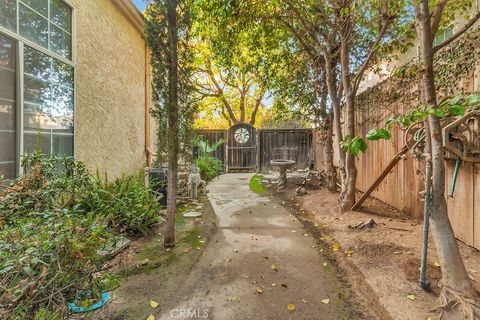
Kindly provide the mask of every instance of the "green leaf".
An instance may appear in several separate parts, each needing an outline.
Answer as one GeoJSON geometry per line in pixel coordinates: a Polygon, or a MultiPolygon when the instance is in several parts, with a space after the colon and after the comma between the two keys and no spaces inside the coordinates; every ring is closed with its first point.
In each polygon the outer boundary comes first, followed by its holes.
{"type": "Polygon", "coordinates": [[[458,102],[462,99],[462,96],[460,95],[458,95],[448,100],[451,105],[455,105],[459,103],[458,102]]]}
{"type": "Polygon", "coordinates": [[[454,116],[459,116],[464,115],[465,111],[465,106],[463,105],[453,105],[448,108],[448,113],[454,116]]]}
{"type": "Polygon", "coordinates": [[[428,112],[428,114],[433,115],[439,118],[443,118],[445,115],[445,111],[443,109],[439,108],[435,109],[430,109],[428,112]]]}
{"type": "Polygon", "coordinates": [[[357,156],[360,150],[360,143],[358,141],[354,140],[350,143],[348,150],[349,148],[349,151],[352,155],[357,156]]]}
{"type": "Polygon", "coordinates": [[[360,137],[358,141],[360,145],[360,149],[363,153],[364,151],[365,153],[368,148],[368,144],[361,138],[360,137]]]}
{"type": "Polygon", "coordinates": [[[410,126],[412,122],[410,119],[403,116],[399,116],[396,120],[398,123],[404,126],[410,126]]]}
{"type": "Polygon", "coordinates": [[[388,130],[384,129],[371,129],[367,134],[366,138],[369,140],[377,140],[381,139],[390,140],[391,138],[391,134],[388,130]]]}
{"type": "Polygon", "coordinates": [[[470,105],[471,106],[480,104],[480,95],[476,94],[470,94],[472,95],[468,96],[468,105],[470,105]]]}
{"type": "Polygon", "coordinates": [[[349,143],[348,148],[349,153],[355,156],[357,156],[358,155],[360,151],[365,152],[367,150],[368,146],[366,142],[361,138],[357,136],[349,143]]]}

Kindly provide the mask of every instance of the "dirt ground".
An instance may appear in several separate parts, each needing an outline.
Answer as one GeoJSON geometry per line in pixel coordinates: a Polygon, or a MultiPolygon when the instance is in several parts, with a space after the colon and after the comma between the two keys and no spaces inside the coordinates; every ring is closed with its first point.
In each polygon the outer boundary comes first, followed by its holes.
{"type": "MultiPolygon", "coordinates": [[[[434,319],[437,315],[429,311],[438,305],[439,281],[441,277],[441,271],[433,242],[430,236],[427,276],[431,284],[431,292],[422,291],[418,286],[423,226],[422,221],[415,220],[374,198],[368,199],[360,212],[351,212],[341,213],[338,204],[338,194],[333,194],[324,189],[315,189],[307,188],[307,195],[297,196],[295,191],[300,180],[298,176],[290,177],[288,189],[282,192],[276,192],[274,185],[274,176],[269,176],[270,188],[278,198],[283,200],[306,223],[316,230],[324,244],[324,250],[329,251],[343,272],[344,278],[356,300],[361,302],[363,307],[371,311],[377,319],[403,319],[407,320],[426,319],[434,319]],[[372,218],[376,223],[375,227],[361,230],[348,227],[357,225],[361,222],[369,222],[372,218]]],[[[477,290],[480,290],[480,252],[473,248],[459,241],[459,246],[470,276],[474,281],[477,290]]]]}

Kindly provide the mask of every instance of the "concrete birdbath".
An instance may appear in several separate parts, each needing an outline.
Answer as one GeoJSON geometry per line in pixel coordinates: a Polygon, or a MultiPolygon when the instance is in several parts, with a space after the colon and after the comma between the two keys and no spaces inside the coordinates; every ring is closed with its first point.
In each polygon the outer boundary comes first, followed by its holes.
{"type": "Polygon", "coordinates": [[[281,190],[286,188],[287,182],[287,178],[286,173],[287,169],[288,169],[295,165],[296,162],[293,160],[282,160],[278,159],[276,160],[272,160],[271,159],[270,164],[275,167],[278,167],[279,171],[279,182],[277,186],[277,189],[281,190]]]}

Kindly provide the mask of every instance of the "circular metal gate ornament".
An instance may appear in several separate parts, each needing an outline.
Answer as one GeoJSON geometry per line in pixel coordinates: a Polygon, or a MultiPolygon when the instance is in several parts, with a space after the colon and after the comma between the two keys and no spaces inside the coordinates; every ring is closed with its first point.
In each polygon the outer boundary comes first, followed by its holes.
{"type": "Polygon", "coordinates": [[[248,142],[250,138],[250,134],[248,130],[245,128],[238,128],[235,132],[234,136],[236,141],[241,144],[248,142]]]}

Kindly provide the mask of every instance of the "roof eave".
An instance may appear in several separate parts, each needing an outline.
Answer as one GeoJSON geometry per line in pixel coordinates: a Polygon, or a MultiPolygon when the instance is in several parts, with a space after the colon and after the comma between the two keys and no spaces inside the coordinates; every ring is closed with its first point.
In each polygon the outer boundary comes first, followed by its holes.
{"type": "Polygon", "coordinates": [[[129,21],[142,36],[143,38],[144,36],[144,22],[143,15],[132,2],[131,0],[112,0],[115,5],[116,5],[129,21]]]}

